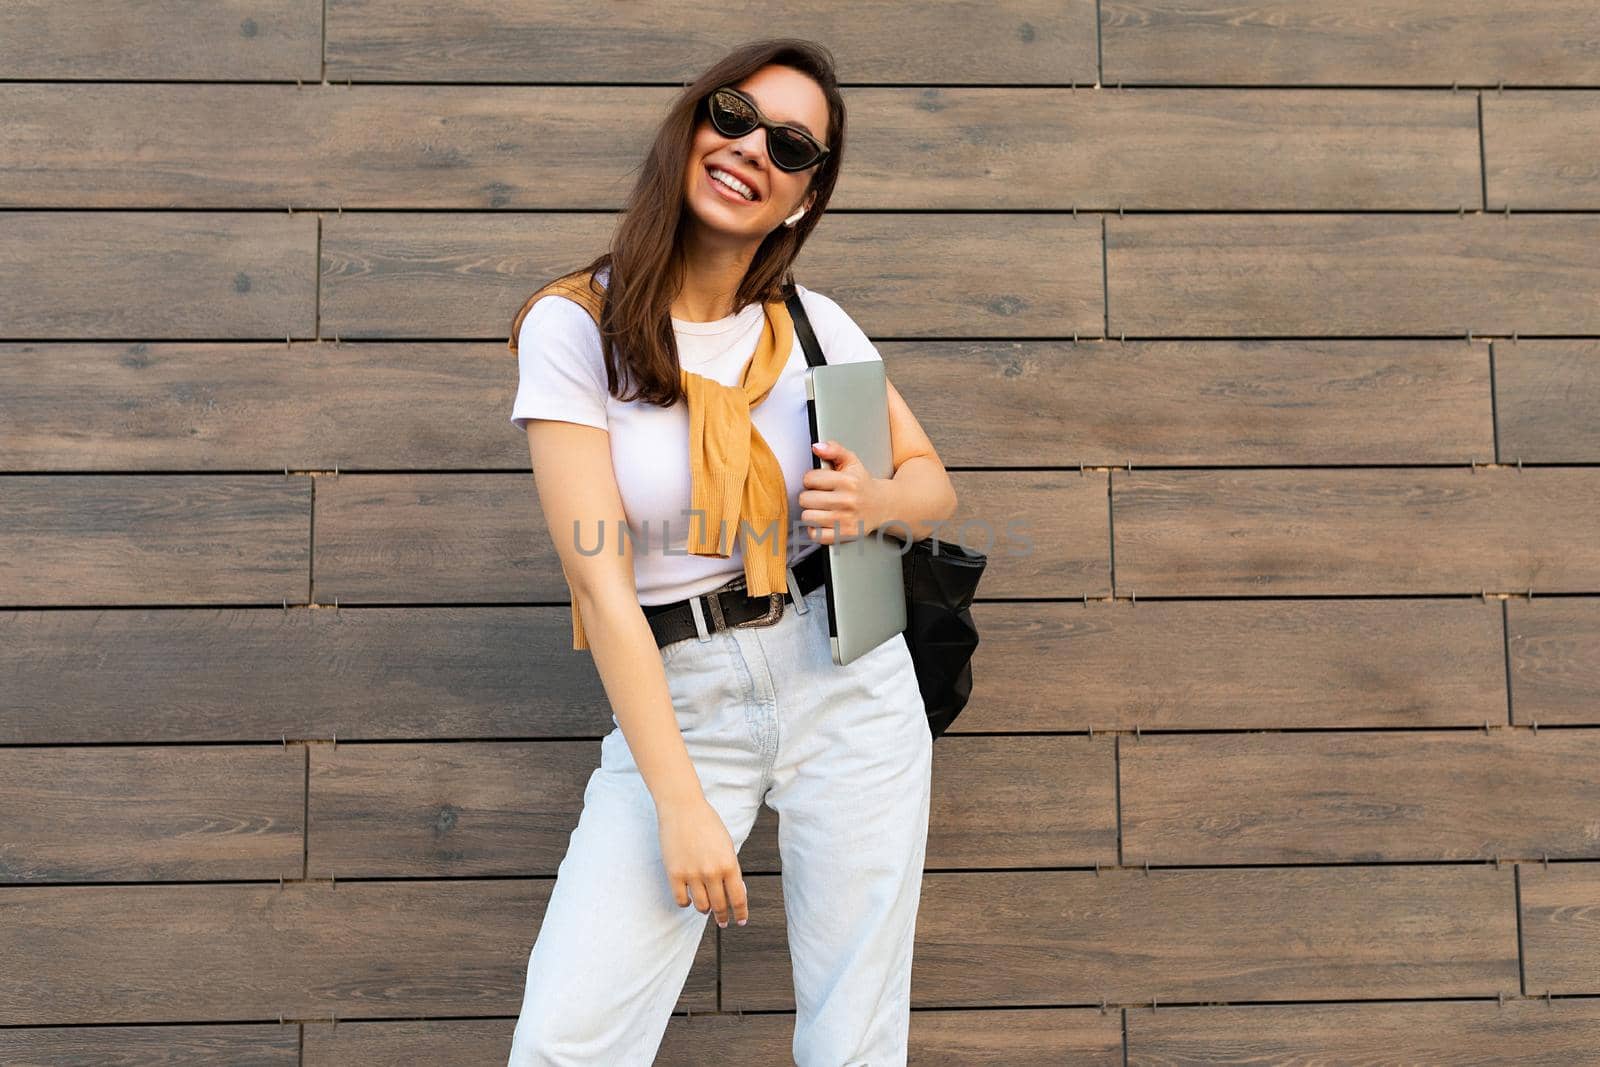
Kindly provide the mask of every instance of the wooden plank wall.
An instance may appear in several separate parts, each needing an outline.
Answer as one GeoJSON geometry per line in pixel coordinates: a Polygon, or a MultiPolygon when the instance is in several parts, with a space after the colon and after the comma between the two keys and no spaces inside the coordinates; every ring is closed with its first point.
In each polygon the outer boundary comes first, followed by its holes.
{"type": "MultiPolygon", "coordinates": [[[[1600,536],[1600,16],[1592,0],[1265,0],[1245,9],[1191,0],[1022,0],[966,5],[513,3],[508,0],[232,0],[226,3],[15,0],[0,9],[0,883],[0,1062],[503,1063],[536,928],[610,715],[589,657],[570,652],[566,593],[535,502],[524,439],[507,421],[516,375],[504,343],[511,316],[536,283],[587,260],[607,237],[654,120],[679,85],[732,44],[782,26],[834,48],[851,111],[852,141],[833,210],[801,257],[799,275],[862,322],[954,472],[963,517],[1026,531],[990,544],[973,705],[936,749],[935,798],[915,958],[913,1063],[1600,1062],[1600,536]]],[[[767,811],[742,855],[758,917],[744,930],[708,930],[658,1062],[786,1063],[793,1018],[773,821],[767,811]]]]}

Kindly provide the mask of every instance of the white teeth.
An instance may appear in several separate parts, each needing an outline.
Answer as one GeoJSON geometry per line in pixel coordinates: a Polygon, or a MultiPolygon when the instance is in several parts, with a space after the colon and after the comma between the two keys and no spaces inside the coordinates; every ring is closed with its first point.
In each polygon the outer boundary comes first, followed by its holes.
{"type": "Polygon", "coordinates": [[[755,197],[754,192],[741,181],[732,175],[718,168],[710,168],[710,173],[714,180],[718,180],[723,184],[733,189],[746,199],[753,201],[755,197]]]}

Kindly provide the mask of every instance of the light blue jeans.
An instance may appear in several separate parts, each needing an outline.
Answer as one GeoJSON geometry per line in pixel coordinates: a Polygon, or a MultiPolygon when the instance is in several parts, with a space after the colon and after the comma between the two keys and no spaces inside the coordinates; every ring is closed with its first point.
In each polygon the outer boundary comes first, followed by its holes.
{"type": "MultiPolygon", "coordinates": [[[[901,634],[841,668],[830,659],[824,588],[819,586],[770,626],[731,629],[683,639],[660,649],[676,717],[705,795],[741,848],[763,802],[777,812],[784,906],[796,1008],[792,1055],[799,1067],[903,1067],[907,1060],[912,957],[929,815],[932,740],[910,653],[901,634]]],[[[627,1067],[652,1064],[711,914],[675,903],[662,862],[655,806],[619,727],[607,733],[533,946],[509,1060],[511,1067],[627,1067]]],[[[751,922],[771,922],[757,885],[751,887],[751,922]]],[[[740,936],[731,913],[724,937],[740,936]]]]}

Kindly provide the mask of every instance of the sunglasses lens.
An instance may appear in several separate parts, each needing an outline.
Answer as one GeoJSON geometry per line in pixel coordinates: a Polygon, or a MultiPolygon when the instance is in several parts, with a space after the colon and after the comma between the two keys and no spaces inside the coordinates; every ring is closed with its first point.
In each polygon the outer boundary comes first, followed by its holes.
{"type": "Polygon", "coordinates": [[[735,94],[719,90],[711,96],[708,109],[713,124],[723,136],[734,137],[744,136],[757,126],[756,115],[744,100],[735,94]]]}
{"type": "MultiPolygon", "coordinates": [[[[726,90],[716,90],[708,99],[707,108],[712,124],[723,136],[732,138],[745,136],[759,124],[758,116],[747,101],[737,94],[726,90]]],[[[800,170],[814,164],[820,154],[806,137],[793,129],[780,127],[769,129],[768,146],[775,164],[786,170],[800,170]]]]}
{"type": "Polygon", "coordinates": [[[801,169],[814,161],[816,154],[814,147],[802,136],[794,131],[780,128],[769,131],[768,145],[775,163],[783,167],[793,169],[801,169]]]}

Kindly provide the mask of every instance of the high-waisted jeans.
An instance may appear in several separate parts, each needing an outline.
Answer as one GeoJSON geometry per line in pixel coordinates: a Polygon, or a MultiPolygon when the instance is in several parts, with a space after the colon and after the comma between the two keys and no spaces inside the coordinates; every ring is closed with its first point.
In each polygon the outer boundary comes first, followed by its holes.
{"type": "MultiPolygon", "coordinates": [[[[792,1054],[799,1067],[893,1067],[907,1063],[912,955],[928,825],[932,740],[908,647],[900,634],[841,668],[830,659],[824,588],[820,585],[769,626],[727,629],[674,642],[660,650],[677,720],[706,798],[721,817],[736,847],[742,846],[763,802],[777,812],[783,896],[796,1009],[792,1054]]],[[[618,726],[606,735],[532,949],[521,1011],[513,1034],[510,1067],[627,1067],[652,1063],[712,913],[676,904],[664,870],[654,801],[618,726]]],[[[755,883],[750,892],[751,923],[775,921],[755,883]]],[[[731,911],[724,938],[740,935],[731,911]]]]}

